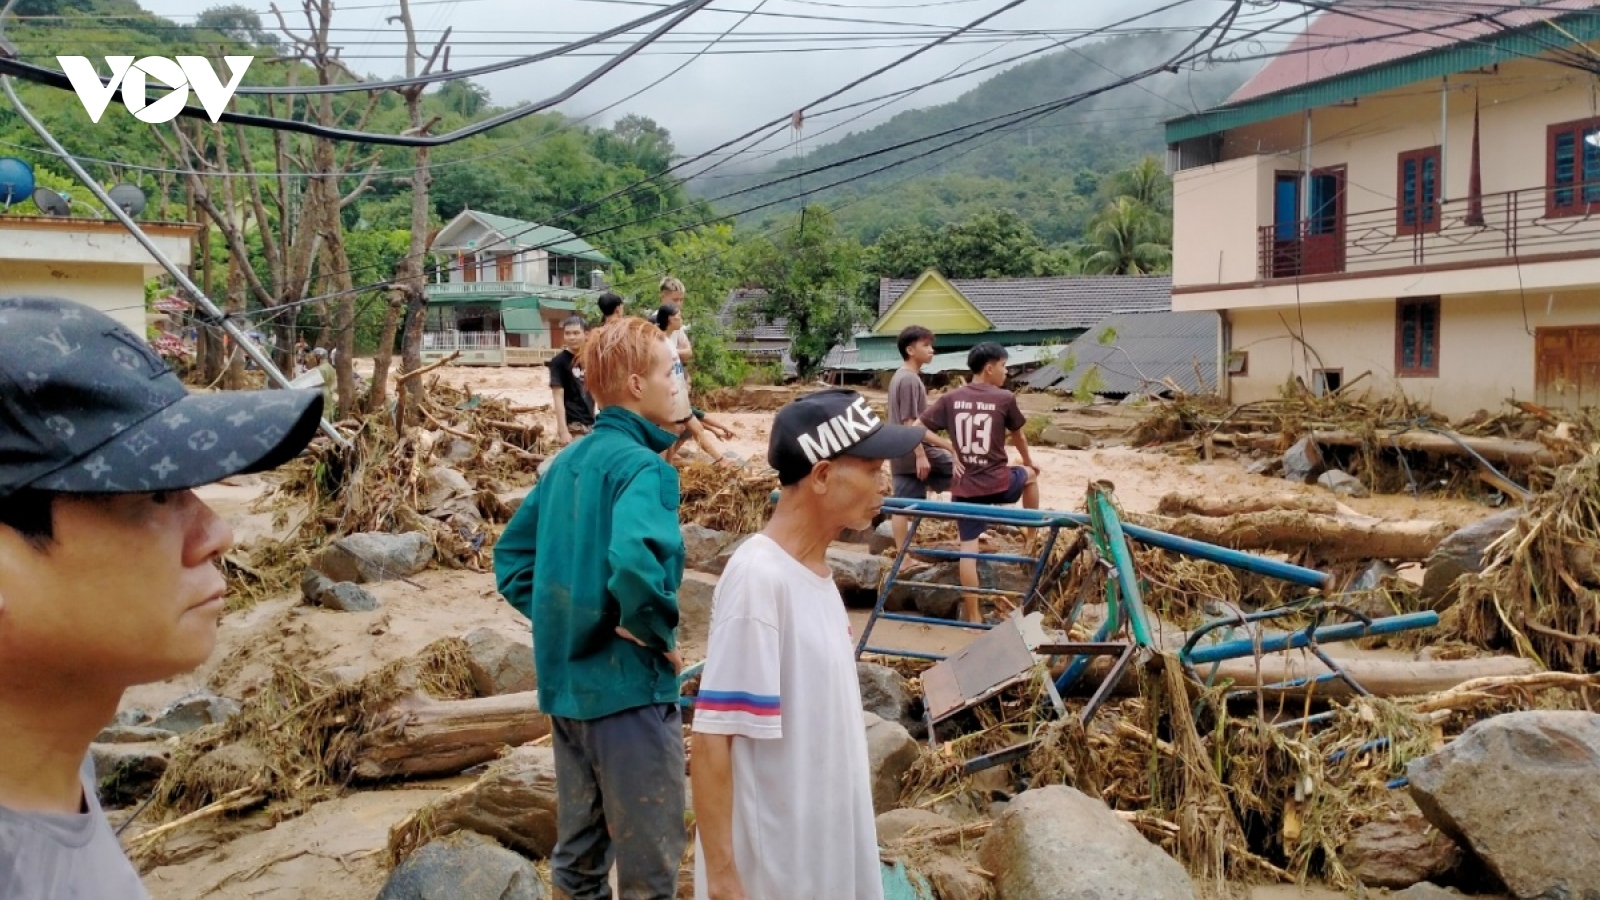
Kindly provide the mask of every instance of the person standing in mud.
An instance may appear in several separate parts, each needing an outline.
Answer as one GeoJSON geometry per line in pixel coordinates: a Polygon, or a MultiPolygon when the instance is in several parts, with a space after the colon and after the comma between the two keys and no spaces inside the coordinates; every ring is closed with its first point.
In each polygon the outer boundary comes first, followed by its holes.
{"type": "Polygon", "coordinates": [[[577,359],[586,341],[588,332],[587,324],[581,316],[574,315],[567,318],[563,324],[564,349],[546,364],[549,372],[557,430],[557,439],[563,445],[572,443],[574,437],[586,434],[592,429],[595,418],[595,405],[585,385],[583,368],[577,359]]]}
{"type": "Polygon", "coordinates": [[[98,806],[90,742],[111,721],[126,688],[187,673],[205,661],[215,646],[227,588],[217,562],[233,542],[231,529],[192,489],[238,474],[265,471],[291,460],[311,441],[320,424],[323,400],[320,390],[233,391],[192,395],[142,339],[103,313],[70,301],[38,298],[0,298],[0,724],[0,900],[144,900],[147,895],[98,806]]]}
{"type": "Polygon", "coordinates": [[[541,710],[550,717],[558,793],[557,844],[551,856],[552,881],[559,895],[575,900],[609,900],[608,872],[615,862],[621,896],[630,900],[672,900],[685,841],[685,768],[676,653],[677,598],[685,557],[678,518],[678,473],[659,456],[671,445],[679,388],[673,355],[659,328],[641,319],[625,319],[592,331],[579,358],[590,391],[602,406],[591,434],[558,454],[504,531],[493,555],[498,589],[508,602],[531,620],[541,710]]]}
{"type": "Polygon", "coordinates": [[[695,868],[696,900],[879,900],[883,896],[860,695],[850,623],[825,553],[844,528],[869,528],[888,488],[883,462],[910,454],[925,436],[923,427],[882,423],[858,392],[828,389],[803,397],[780,410],[773,423],[767,456],[783,487],[770,523],[736,550],[716,588],[707,657],[693,720],[693,795],[698,832],[695,868]]]}

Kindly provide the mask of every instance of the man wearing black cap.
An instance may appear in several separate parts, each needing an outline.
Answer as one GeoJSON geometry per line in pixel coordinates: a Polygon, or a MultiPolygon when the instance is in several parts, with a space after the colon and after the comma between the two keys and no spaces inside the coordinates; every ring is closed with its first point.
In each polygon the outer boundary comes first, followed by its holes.
{"type": "Polygon", "coordinates": [[[844,528],[869,528],[888,488],[883,462],[909,454],[923,438],[924,428],[883,423],[857,392],[830,389],[803,397],[777,413],[769,441],[768,462],[778,472],[783,491],[768,526],[734,553],[716,589],[706,665],[695,705],[692,778],[699,847],[696,853],[696,897],[700,900],[814,900],[821,897],[878,900],[883,897],[859,690],[850,625],[825,553],[844,528]]]}
{"type": "Polygon", "coordinates": [[[262,391],[191,395],[143,340],[102,313],[75,303],[54,299],[0,298],[0,724],[0,898],[7,900],[90,897],[100,900],[143,900],[145,892],[99,810],[88,749],[93,737],[112,719],[125,688],[187,672],[206,660],[214,647],[225,586],[216,562],[232,541],[231,529],[190,490],[239,473],[264,471],[292,459],[313,438],[322,414],[320,391],[262,391]]]}

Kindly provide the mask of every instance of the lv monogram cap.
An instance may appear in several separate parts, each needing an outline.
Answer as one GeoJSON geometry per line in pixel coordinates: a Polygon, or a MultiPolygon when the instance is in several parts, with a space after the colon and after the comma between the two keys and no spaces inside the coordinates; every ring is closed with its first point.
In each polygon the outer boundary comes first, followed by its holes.
{"type": "Polygon", "coordinates": [[[211,483],[236,474],[269,470],[295,457],[315,435],[322,413],[321,390],[265,390],[191,394],[146,342],[103,313],[74,302],[54,298],[0,297],[0,499],[24,488],[67,493],[100,494],[179,490],[211,483]]]}

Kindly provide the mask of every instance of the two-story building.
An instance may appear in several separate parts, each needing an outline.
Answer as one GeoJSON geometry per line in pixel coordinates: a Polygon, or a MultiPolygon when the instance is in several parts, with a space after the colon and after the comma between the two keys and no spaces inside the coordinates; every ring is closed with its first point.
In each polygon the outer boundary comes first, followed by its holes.
{"type": "Polygon", "coordinates": [[[1275,397],[1293,378],[1320,392],[1363,378],[1362,385],[1422,400],[1447,417],[1462,417],[1516,397],[1551,406],[1600,405],[1600,193],[1600,112],[1589,42],[1600,36],[1600,19],[1587,1],[1506,7],[1489,16],[1454,6],[1401,10],[1354,0],[1325,11],[1222,106],[1166,123],[1170,167],[1174,172],[1173,310],[1220,313],[1230,396],[1236,403],[1275,397]]]}
{"type": "Polygon", "coordinates": [[[599,296],[604,270],[612,261],[585,241],[562,229],[466,209],[439,230],[429,249],[442,261],[436,282],[428,286],[423,361],[435,361],[460,350],[460,365],[532,365],[545,363],[563,347],[561,322],[576,311],[584,300],[599,296]]]}

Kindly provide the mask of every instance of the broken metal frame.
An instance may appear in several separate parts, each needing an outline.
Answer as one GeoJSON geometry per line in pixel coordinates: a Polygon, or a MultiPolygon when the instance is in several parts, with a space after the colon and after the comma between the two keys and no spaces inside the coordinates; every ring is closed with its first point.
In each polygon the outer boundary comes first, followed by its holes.
{"type": "MultiPolygon", "coordinates": [[[[12,76],[0,74],[0,87],[17,113],[74,175],[129,232],[134,239],[152,256],[195,301],[280,388],[291,389],[290,381],[263,350],[202,291],[173,260],[166,256],[133,218],[127,214],[24,104],[14,88],[12,76]]],[[[320,429],[340,448],[347,451],[352,447],[350,440],[340,433],[326,417],[319,424],[320,429]]]]}

